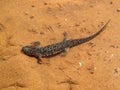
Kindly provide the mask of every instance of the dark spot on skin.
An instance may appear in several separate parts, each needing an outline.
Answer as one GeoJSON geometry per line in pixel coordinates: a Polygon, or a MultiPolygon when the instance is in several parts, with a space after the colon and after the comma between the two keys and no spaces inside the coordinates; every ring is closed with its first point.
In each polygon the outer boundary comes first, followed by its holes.
{"type": "Polygon", "coordinates": [[[54,46],[53,50],[54,49],[55,52],[57,46],[54,46]]]}
{"type": "Polygon", "coordinates": [[[52,50],[54,48],[50,47],[49,50],[52,50]]]}
{"type": "Polygon", "coordinates": [[[73,45],[77,42],[75,41],[73,41],[72,44],[73,45]]]}
{"type": "Polygon", "coordinates": [[[46,48],[43,48],[43,53],[49,52],[48,51],[48,47],[44,47],[46,48]]]}

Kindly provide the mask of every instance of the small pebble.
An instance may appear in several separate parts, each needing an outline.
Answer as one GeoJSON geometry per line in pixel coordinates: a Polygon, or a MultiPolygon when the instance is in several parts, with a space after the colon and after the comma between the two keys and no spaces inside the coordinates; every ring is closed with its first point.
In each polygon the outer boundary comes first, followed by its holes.
{"type": "Polygon", "coordinates": [[[31,5],[31,7],[36,7],[33,5],[31,5]]]}
{"type": "Polygon", "coordinates": [[[112,0],[110,3],[111,4],[113,4],[112,0]]]}
{"type": "Polygon", "coordinates": [[[44,4],[45,5],[47,5],[46,1],[44,4]]]}
{"type": "Polygon", "coordinates": [[[90,74],[94,74],[94,73],[96,69],[96,67],[92,66],[90,66],[86,69],[88,70],[90,74]]]}
{"type": "Polygon", "coordinates": [[[79,63],[80,67],[82,67],[82,63],[80,61],[79,63]]]}
{"type": "Polygon", "coordinates": [[[64,20],[67,21],[67,18],[64,20]]]}
{"type": "Polygon", "coordinates": [[[115,54],[111,54],[110,58],[111,56],[111,59],[114,55],[115,54]]]}
{"type": "Polygon", "coordinates": [[[118,67],[114,69],[114,74],[119,75],[120,75],[120,68],[118,67]]]}
{"type": "Polygon", "coordinates": [[[35,16],[30,16],[30,19],[33,19],[34,17],[35,16]]]}
{"type": "Polygon", "coordinates": [[[120,8],[119,9],[118,7],[117,12],[120,12],[120,8]]]}
{"type": "Polygon", "coordinates": [[[44,32],[40,32],[41,35],[45,33],[44,32]]]}

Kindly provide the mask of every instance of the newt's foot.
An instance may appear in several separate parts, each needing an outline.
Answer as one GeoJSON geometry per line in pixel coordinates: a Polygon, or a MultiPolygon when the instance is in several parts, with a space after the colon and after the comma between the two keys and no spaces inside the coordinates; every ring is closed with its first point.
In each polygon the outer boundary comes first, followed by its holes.
{"type": "Polygon", "coordinates": [[[42,64],[42,60],[40,59],[38,59],[37,62],[38,64],[42,64]]]}
{"type": "Polygon", "coordinates": [[[34,46],[40,46],[40,42],[38,41],[34,42],[32,42],[31,45],[34,46]]]}
{"type": "Polygon", "coordinates": [[[65,49],[61,54],[62,57],[65,57],[67,54],[69,50],[69,48],[65,48],[65,49]]]}
{"type": "Polygon", "coordinates": [[[64,37],[63,41],[66,41],[68,36],[67,32],[65,32],[63,33],[64,37]]]}

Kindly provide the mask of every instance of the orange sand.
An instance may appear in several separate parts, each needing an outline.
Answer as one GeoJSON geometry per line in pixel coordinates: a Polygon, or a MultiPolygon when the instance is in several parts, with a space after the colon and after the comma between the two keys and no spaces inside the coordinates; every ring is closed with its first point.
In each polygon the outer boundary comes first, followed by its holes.
{"type": "Polygon", "coordinates": [[[0,0],[0,90],[120,90],[120,53],[119,55],[120,49],[120,0],[0,0]],[[63,37],[62,32],[68,32],[68,38],[71,39],[89,36],[98,31],[104,23],[106,23],[110,19],[112,20],[108,25],[105,31],[93,40],[89,42],[75,47],[71,49],[66,57],[57,56],[49,58],[42,58],[43,64],[38,64],[36,59],[27,56],[21,53],[21,48],[26,45],[28,45],[32,42],[36,41],[40,41],[42,46],[62,41],[63,37]]]}

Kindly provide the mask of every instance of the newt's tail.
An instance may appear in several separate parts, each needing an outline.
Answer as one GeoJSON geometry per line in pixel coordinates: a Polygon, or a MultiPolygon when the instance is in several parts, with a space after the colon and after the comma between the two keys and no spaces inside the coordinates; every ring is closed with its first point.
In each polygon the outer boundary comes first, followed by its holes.
{"type": "Polygon", "coordinates": [[[87,42],[91,40],[97,36],[102,32],[103,32],[110,21],[110,20],[104,25],[103,26],[97,33],[96,33],[88,37],[79,39],[71,40],[72,41],[74,45],[71,45],[70,47],[81,44],[87,42]]]}

